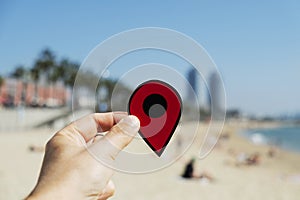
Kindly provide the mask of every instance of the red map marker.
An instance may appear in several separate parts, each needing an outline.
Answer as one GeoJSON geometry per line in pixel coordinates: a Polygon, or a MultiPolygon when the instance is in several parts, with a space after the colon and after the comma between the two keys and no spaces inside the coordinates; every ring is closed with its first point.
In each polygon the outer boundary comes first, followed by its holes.
{"type": "Polygon", "coordinates": [[[158,80],[152,80],[146,82],[142,84],[135,90],[130,98],[129,103],[129,113],[138,117],[141,125],[139,133],[143,138],[150,148],[159,156],[162,154],[170,140],[177,126],[180,119],[181,113],[181,99],[177,91],[173,87],[166,83],[158,80]]]}

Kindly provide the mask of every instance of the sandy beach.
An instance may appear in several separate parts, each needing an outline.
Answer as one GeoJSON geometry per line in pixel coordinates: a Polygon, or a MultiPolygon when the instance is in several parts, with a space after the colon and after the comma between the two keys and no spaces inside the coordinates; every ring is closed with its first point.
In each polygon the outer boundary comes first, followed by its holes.
{"type": "MultiPolygon", "coordinates": [[[[237,133],[245,128],[264,127],[276,126],[276,124],[235,122],[227,122],[223,130],[223,134],[226,134],[229,138],[220,140],[219,144],[205,159],[196,161],[196,173],[207,172],[214,178],[214,182],[207,182],[199,180],[184,180],[179,176],[182,172],[185,164],[191,157],[196,156],[199,151],[200,140],[196,140],[189,150],[178,160],[172,165],[154,173],[138,175],[120,173],[116,173],[113,178],[116,188],[116,193],[112,199],[118,200],[125,199],[135,200],[146,199],[152,200],[169,199],[177,200],[182,199],[202,199],[217,200],[221,199],[270,200],[294,200],[299,199],[300,193],[300,154],[285,151],[276,149],[274,157],[270,158],[267,154],[270,148],[265,146],[256,146],[252,144],[237,133]],[[252,166],[237,166],[236,162],[237,155],[242,152],[249,154],[256,152],[260,153],[260,161],[258,165],[252,166]]],[[[37,179],[43,155],[43,152],[35,152],[29,151],[29,145],[43,147],[48,139],[52,136],[55,130],[44,128],[45,129],[26,130],[25,132],[17,131],[7,133],[3,132],[0,135],[0,156],[1,160],[0,171],[0,199],[21,199],[25,197],[33,187],[37,179]]],[[[192,131],[188,125],[182,125],[184,131],[188,132],[192,131]]],[[[136,148],[132,146],[128,148],[136,148]]]]}

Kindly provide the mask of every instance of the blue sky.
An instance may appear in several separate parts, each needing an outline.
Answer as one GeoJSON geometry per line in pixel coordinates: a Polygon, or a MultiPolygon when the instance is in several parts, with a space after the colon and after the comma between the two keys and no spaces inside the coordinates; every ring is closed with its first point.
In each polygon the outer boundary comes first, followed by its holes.
{"type": "Polygon", "coordinates": [[[239,108],[248,113],[263,114],[275,114],[300,112],[300,94],[299,90],[300,80],[300,1],[237,1],[134,1],[59,1],[55,0],[44,2],[36,0],[7,1],[3,0],[0,3],[0,74],[8,74],[16,65],[21,64],[30,67],[38,53],[45,47],[49,47],[54,50],[57,55],[81,62],[96,45],[112,35],[132,28],[153,26],[173,29],[186,34],[193,38],[205,48],[218,66],[223,76],[227,95],[228,106],[232,108],[239,108]]]}

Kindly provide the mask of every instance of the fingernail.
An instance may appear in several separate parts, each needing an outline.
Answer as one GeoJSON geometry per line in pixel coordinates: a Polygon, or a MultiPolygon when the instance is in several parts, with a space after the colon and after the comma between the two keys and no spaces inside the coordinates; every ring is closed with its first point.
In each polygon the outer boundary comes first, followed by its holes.
{"type": "Polygon", "coordinates": [[[123,130],[124,133],[131,136],[135,136],[138,131],[140,127],[140,123],[138,118],[134,116],[130,115],[131,116],[128,116],[124,118],[117,124],[120,129],[123,130]]]}
{"type": "Polygon", "coordinates": [[[140,122],[138,118],[135,116],[132,115],[128,116],[124,118],[120,121],[120,123],[124,123],[130,126],[135,129],[135,128],[139,128],[140,124],[140,122]]]}

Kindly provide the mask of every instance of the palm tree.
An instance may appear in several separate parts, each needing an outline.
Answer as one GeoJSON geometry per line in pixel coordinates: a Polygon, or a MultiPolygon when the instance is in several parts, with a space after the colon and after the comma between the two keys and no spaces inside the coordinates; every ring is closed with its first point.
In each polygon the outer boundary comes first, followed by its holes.
{"type": "Polygon", "coordinates": [[[54,53],[49,49],[48,48],[44,49],[41,53],[40,56],[37,61],[38,65],[39,65],[40,69],[41,70],[46,73],[50,71],[55,65],[55,58],[54,53]]]}
{"type": "MultiPolygon", "coordinates": [[[[62,60],[61,65],[61,66],[64,70],[64,74],[63,79],[62,79],[67,90],[71,91],[72,94],[72,88],[74,85],[77,74],[77,70],[78,71],[80,65],[79,64],[75,62],[71,62],[67,60],[62,60]]],[[[67,97],[65,97],[65,100],[67,100],[67,97]]],[[[71,93],[71,97],[72,95],[71,93]]]]}
{"type": "MultiPolygon", "coordinates": [[[[60,64],[53,66],[53,67],[50,73],[49,72],[48,80],[50,83],[50,95],[52,98],[53,94],[53,86],[59,81],[63,81],[63,80],[65,77],[66,73],[66,69],[63,64],[60,63],[60,64]]],[[[63,102],[65,102],[66,96],[63,97],[63,102]]]]}
{"type": "Polygon", "coordinates": [[[25,68],[21,65],[20,65],[12,72],[11,77],[15,78],[20,81],[21,81],[21,86],[22,90],[21,97],[21,104],[24,104],[26,100],[27,83],[25,79],[26,74],[27,72],[25,68]]]}
{"type": "Polygon", "coordinates": [[[26,71],[25,69],[22,65],[18,65],[20,66],[17,66],[13,72],[11,73],[11,77],[18,79],[22,79],[24,76],[26,71]]]}
{"type": "Polygon", "coordinates": [[[0,74],[0,89],[4,83],[4,79],[0,74]]]}
{"type": "MultiPolygon", "coordinates": [[[[47,48],[43,50],[42,51],[39,57],[36,61],[34,67],[35,68],[34,70],[35,72],[33,73],[38,73],[39,79],[41,74],[44,74],[46,77],[47,82],[50,82],[51,84],[51,72],[53,71],[56,64],[54,53],[49,49],[47,48]]],[[[44,94],[43,96],[45,96],[44,94]]]]}
{"type": "MultiPolygon", "coordinates": [[[[50,81],[55,82],[59,80],[61,80],[66,88],[69,89],[74,85],[75,80],[77,73],[77,69],[78,71],[80,65],[65,58],[64,58],[57,64],[52,72],[50,77],[50,81]]],[[[65,95],[64,100],[65,104],[66,102],[67,98],[65,95]]]]}
{"type": "Polygon", "coordinates": [[[80,65],[78,63],[67,61],[69,60],[63,60],[61,63],[62,68],[64,68],[64,75],[63,79],[64,83],[67,87],[72,87],[74,84],[77,73],[78,70],[80,65]]]}
{"type": "Polygon", "coordinates": [[[38,105],[38,98],[39,100],[38,91],[38,82],[40,78],[40,73],[39,69],[37,65],[33,65],[35,66],[32,68],[31,67],[30,74],[31,78],[34,83],[34,95],[32,104],[34,105],[38,105]]]}
{"type": "Polygon", "coordinates": [[[3,103],[4,103],[1,96],[1,89],[4,84],[5,81],[3,77],[0,75],[0,109],[3,103]]]}

